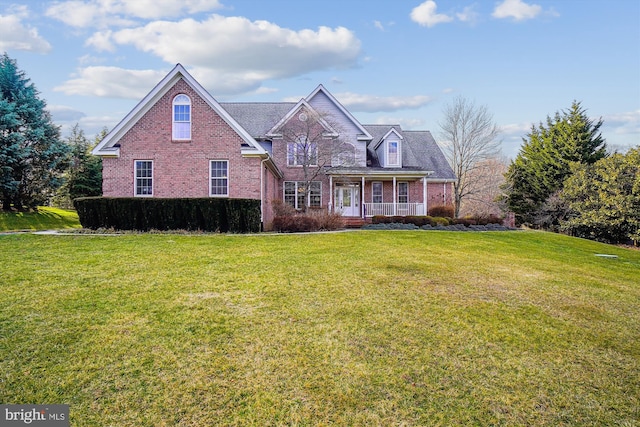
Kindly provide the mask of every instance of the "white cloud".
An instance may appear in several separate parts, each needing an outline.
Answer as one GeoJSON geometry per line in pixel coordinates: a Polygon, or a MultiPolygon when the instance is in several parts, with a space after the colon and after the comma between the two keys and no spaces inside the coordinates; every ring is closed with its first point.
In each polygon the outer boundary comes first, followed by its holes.
{"type": "Polygon", "coordinates": [[[365,95],[348,92],[335,94],[336,98],[348,109],[355,112],[369,112],[392,111],[421,108],[433,100],[428,96],[419,95],[403,97],[399,96],[389,97],[383,97],[372,95],[365,95]]]}
{"type": "Polygon", "coordinates": [[[266,21],[251,21],[243,17],[226,17],[218,15],[212,15],[203,21],[187,19],[176,22],[156,21],[141,27],[120,30],[110,34],[108,42],[104,37],[96,38],[100,44],[107,46],[111,43],[122,45],[132,45],[141,51],[150,53],[171,64],[180,62],[189,67],[193,67],[193,74],[206,87],[227,93],[234,93],[256,89],[264,80],[286,78],[298,76],[312,71],[335,68],[347,68],[356,66],[361,44],[352,31],[342,27],[335,28],[321,27],[316,30],[305,29],[297,31],[291,30],[266,21]]]}
{"type": "MultiPolygon", "coordinates": [[[[640,110],[634,111],[607,115],[602,118],[604,122],[603,127],[610,128],[617,135],[636,135],[639,146],[640,144],[640,110]]],[[[599,117],[593,117],[592,119],[595,123],[601,118],[599,117]]]]}
{"type": "Polygon", "coordinates": [[[143,19],[147,20],[181,16],[187,14],[211,11],[222,7],[220,0],[185,0],[179,1],[169,0],[68,0],[55,3],[47,9],[46,15],[50,17],[61,21],[70,26],[81,28],[94,27],[104,28],[114,26],[128,26],[134,23],[133,19],[143,19]]]}
{"type": "Polygon", "coordinates": [[[28,8],[25,6],[15,6],[10,8],[7,15],[0,15],[0,51],[14,50],[21,50],[42,53],[46,53],[50,51],[51,47],[50,43],[39,35],[37,29],[24,24],[22,20],[28,18],[28,8]]]}
{"type": "Polygon", "coordinates": [[[468,23],[473,24],[477,22],[479,18],[479,14],[475,11],[475,6],[471,5],[473,6],[468,6],[464,8],[462,12],[456,13],[456,16],[458,20],[468,23]]]}
{"type": "Polygon", "coordinates": [[[112,30],[107,30],[105,31],[100,31],[95,33],[85,41],[85,46],[89,46],[93,47],[98,51],[102,51],[115,52],[115,45],[111,42],[112,30]]]}
{"type": "Polygon", "coordinates": [[[55,122],[77,122],[81,119],[86,116],[86,114],[71,107],[60,105],[50,105],[52,106],[47,106],[47,110],[51,113],[52,117],[55,122]]]}
{"type": "Polygon", "coordinates": [[[100,66],[92,66],[81,69],[79,75],[75,78],[69,80],[60,86],[55,87],[54,90],[70,95],[85,95],[102,97],[125,98],[141,99],[152,89],[154,85],[166,75],[166,71],[146,70],[128,70],[116,67],[100,66]]]}
{"type": "Polygon", "coordinates": [[[385,29],[383,25],[380,21],[376,20],[374,22],[374,26],[378,29],[382,31],[385,31],[385,29]]]}
{"type": "Polygon", "coordinates": [[[512,18],[517,21],[521,21],[534,18],[542,12],[542,6],[535,4],[528,4],[521,0],[504,0],[496,6],[492,14],[493,18],[512,18]]]}
{"type": "Polygon", "coordinates": [[[412,20],[422,26],[425,26],[429,28],[441,23],[452,22],[453,17],[443,14],[437,14],[437,5],[435,1],[431,0],[428,0],[413,9],[410,15],[412,20]]]}

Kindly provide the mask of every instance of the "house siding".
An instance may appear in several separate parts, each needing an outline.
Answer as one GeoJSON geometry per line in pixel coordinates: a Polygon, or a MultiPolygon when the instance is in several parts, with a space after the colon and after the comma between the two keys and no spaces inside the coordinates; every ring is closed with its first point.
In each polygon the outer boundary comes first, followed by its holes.
{"type": "Polygon", "coordinates": [[[227,160],[229,168],[229,198],[241,198],[260,199],[260,158],[243,158],[240,150],[242,139],[209,105],[206,101],[197,95],[183,80],[179,80],[167,93],[158,100],[119,141],[120,145],[120,158],[103,158],[103,195],[109,197],[130,197],[134,195],[134,160],[153,160],[154,164],[153,196],[165,198],[180,197],[209,197],[209,160],[227,160]],[[172,140],[172,99],[181,92],[191,97],[192,111],[192,140],[177,142],[172,140]]]}
{"type": "Polygon", "coordinates": [[[355,148],[355,166],[362,167],[366,166],[366,141],[358,141],[357,137],[360,131],[350,119],[336,107],[328,96],[324,92],[320,91],[309,101],[309,105],[320,112],[326,114],[330,117],[329,121],[331,125],[337,128],[336,131],[340,133],[340,137],[343,141],[353,145],[355,148]]]}

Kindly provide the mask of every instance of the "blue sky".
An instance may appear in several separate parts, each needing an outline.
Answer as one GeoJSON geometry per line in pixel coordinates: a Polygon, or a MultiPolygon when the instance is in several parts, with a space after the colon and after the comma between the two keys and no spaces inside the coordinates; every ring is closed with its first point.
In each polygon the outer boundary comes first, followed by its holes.
{"type": "Polygon", "coordinates": [[[579,100],[593,119],[604,118],[603,135],[609,144],[620,149],[640,145],[640,2],[635,0],[412,0],[251,0],[74,0],[13,2],[0,0],[0,52],[7,52],[37,87],[65,137],[75,122],[91,136],[104,127],[113,128],[178,61],[219,101],[296,101],[313,91],[321,83],[363,123],[399,123],[406,129],[428,129],[437,137],[444,107],[459,95],[489,108],[501,130],[503,153],[512,158],[532,125],[579,100]]]}

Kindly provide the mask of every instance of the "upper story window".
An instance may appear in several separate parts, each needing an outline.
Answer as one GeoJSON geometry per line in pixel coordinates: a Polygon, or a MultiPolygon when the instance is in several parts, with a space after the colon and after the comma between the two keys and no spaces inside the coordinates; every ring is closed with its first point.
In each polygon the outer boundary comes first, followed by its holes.
{"type": "Polygon", "coordinates": [[[289,143],[287,145],[287,166],[318,166],[318,148],[317,143],[309,142],[305,137],[300,137],[297,142],[289,143]]]}
{"type": "Polygon", "coordinates": [[[387,166],[400,166],[400,162],[399,141],[388,141],[387,146],[387,166]]]}
{"type": "Polygon", "coordinates": [[[175,97],[173,101],[173,113],[172,117],[173,125],[173,131],[172,140],[191,140],[191,101],[189,97],[183,94],[180,94],[175,97]]]}

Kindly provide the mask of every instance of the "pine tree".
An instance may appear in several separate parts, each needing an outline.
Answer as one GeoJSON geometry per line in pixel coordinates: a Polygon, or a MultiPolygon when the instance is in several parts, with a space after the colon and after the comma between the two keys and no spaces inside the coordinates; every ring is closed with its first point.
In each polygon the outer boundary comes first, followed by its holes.
{"type": "Polygon", "coordinates": [[[553,118],[547,117],[546,124],[540,123],[537,127],[533,126],[516,158],[511,164],[505,176],[506,180],[504,187],[506,204],[509,210],[515,213],[518,222],[535,225],[537,217],[546,201],[561,190],[564,182],[571,174],[572,163],[591,164],[606,156],[606,143],[600,132],[603,120],[595,122],[589,118],[579,102],[574,101],[569,111],[557,112],[553,118]]]}
{"type": "Polygon", "coordinates": [[[3,209],[30,209],[46,202],[62,183],[61,175],[66,166],[69,149],[60,139],[58,127],[53,124],[50,114],[45,109],[47,104],[38,97],[38,91],[13,60],[5,53],[0,58],[0,195],[3,209]]]}

